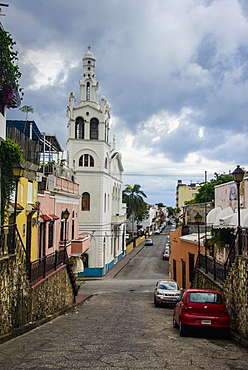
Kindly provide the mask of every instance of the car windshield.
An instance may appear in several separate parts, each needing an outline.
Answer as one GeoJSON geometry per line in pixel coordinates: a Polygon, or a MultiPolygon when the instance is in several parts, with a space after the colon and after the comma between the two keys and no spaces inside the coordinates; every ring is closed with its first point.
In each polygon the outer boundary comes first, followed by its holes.
{"type": "Polygon", "coordinates": [[[221,296],[217,293],[199,292],[193,292],[189,293],[189,302],[202,303],[206,303],[221,304],[222,302],[221,296]]]}
{"type": "Polygon", "coordinates": [[[159,289],[170,290],[179,290],[178,284],[174,282],[167,282],[169,283],[164,282],[163,283],[159,283],[158,289],[159,287],[159,289]]]}

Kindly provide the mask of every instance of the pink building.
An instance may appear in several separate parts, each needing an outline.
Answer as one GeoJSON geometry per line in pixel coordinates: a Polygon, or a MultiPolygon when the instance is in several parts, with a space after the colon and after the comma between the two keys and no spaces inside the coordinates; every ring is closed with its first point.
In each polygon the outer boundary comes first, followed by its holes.
{"type": "Polygon", "coordinates": [[[37,254],[37,259],[54,252],[54,251],[66,246],[67,252],[69,256],[82,256],[87,263],[87,251],[90,245],[90,235],[86,234],[78,236],[78,213],[80,196],[79,193],[79,185],[70,179],[50,174],[42,178],[42,188],[46,190],[39,190],[38,199],[40,203],[40,209],[38,221],[37,254]],[[64,217],[64,211],[69,210],[69,216],[67,220],[64,217]]]}

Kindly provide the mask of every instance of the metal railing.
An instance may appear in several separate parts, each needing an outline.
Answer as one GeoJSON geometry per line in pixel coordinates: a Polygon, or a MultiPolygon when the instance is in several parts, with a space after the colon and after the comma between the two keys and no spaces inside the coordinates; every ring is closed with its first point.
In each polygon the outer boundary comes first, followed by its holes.
{"type": "Polygon", "coordinates": [[[15,253],[15,229],[16,229],[14,224],[10,225],[8,225],[0,226],[0,257],[11,254],[15,253]]]}
{"type": "Polygon", "coordinates": [[[27,271],[28,273],[29,269],[29,262],[24,245],[21,238],[17,228],[15,224],[12,224],[8,225],[0,226],[0,257],[7,256],[7,255],[16,254],[16,257],[18,261],[27,271]]]}
{"type": "Polygon", "coordinates": [[[30,272],[29,276],[31,284],[33,285],[40,281],[49,275],[53,272],[57,270],[57,268],[63,265],[67,262],[68,258],[66,248],[63,248],[52,253],[44,256],[34,261],[30,262],[30,272]]]}
{"type": "Polygon", "coordinates": [[[213,276],[215,281],[216,280],[225,281],[227,272],[226,269],[226,264],[220,261],[213,257],[200,252],[199,251],[196,266],[197,268],[205,270],[205,274],[211,273],[213,276]]]}
{"type": "MultiPolygon", "coordinates": [[[[230,247],[228,255],[226,261],[224,262],[217,260],[216,258],[200,252],[198,252],[198,257],[196,263],[196,267],[205,271],[206,274],[210,273],[214,276],[214,280],[218,280],[222,282],[224,282],[237,254],[237,246],[239,235],[239,231],[238,229],[230,247]]],[[[247,231],[246,230],[245,236],[246,234],[246,240],[248,237],[247,231]]],[[[244,239],[244,234],[243,237],[244,239]]]]}

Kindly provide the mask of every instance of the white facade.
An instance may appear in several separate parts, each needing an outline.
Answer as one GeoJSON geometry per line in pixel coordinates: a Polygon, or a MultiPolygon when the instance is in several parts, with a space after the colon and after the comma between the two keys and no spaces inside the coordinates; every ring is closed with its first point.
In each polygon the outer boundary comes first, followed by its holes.
{"type": "Polygon", "coordinates": [[[125,231],[125,214],[122,202],[122,175],[123,169],[121,155],[115,149],[115,145],[110,145],[109,133],[110,105],[102,95],[98,106],[97,99],[98,84],[95,73],[95,58],[89,47],[83,59],[83,71],[82,78],[79,83],[80,89],[80,98],[79,105],[75,107],[76,99],[74,92],[70,94],[67,110],[68,124],[67,155],[68,166],[75,171],[75,180],[79,185],[79,192],[81,196],[79,211],[79,233],[91,233],[91,245],[89,251],[89,267],[85,269],[85,276],[101,276],[125,254],[125,241],[124,237],[125,231]]]}

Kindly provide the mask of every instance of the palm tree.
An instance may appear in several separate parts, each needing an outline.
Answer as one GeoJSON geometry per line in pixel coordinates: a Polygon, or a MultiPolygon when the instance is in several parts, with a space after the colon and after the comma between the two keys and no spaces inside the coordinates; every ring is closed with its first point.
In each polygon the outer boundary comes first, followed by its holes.
{"type": "Polygon", "coordinates": [[[144,201],[143,197],[147,197],[145,193],[141,190],[141,186],[139,184],[135,184],[132,188],[132,186],[127,184],[124,190],[123,191],[123,200],[127,205],[127,218],[132,217],[132,236],[134,232],[134,222],[140,208],[142,208],[144,201]]]}
{"type": "Polygon", "coordinates": [[[29,106],[25,105],[19,108],[19,110],[20,110],[24,113],[26,113],[26,120],[27,122],[28,114],[29,113],[34,113],[34,108],[33,110],[32,106],[29,106]]]}

